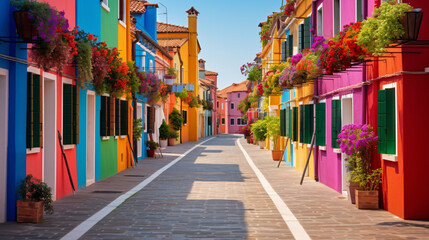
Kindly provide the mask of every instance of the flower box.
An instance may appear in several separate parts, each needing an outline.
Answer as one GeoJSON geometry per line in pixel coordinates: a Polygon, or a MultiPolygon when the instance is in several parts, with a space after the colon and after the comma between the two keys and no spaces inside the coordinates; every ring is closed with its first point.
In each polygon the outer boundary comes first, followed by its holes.
{"type": "Polygon", "coordinates": [[[43,205],[43,201],[37,201],[39,202],[34,201],[24,200],[18,200],[17,203],[17,222],[22,223],[38,223],[42,221],[43,219],[43,213],[44,209],[43,205]]]}
{"type": "Polygon", "coordinates": [[[20,38],[27,42],[34,42],[33,37],[36,37],[38,32],[36,28],[33,24],[28,11],[15,11],[14,13],[14,17],[17,33],[20,38]]]}
{"type": "Polygon", "coordinates": [[[420,28],[423,16],[423,12],[417,12],[411,11],[413,12],[405,12],[405,14],[401,21],[402,24],[404,28],[404,34],[401,38],[400,40],[405,41],[416,41],[418,38],[420,28]]]}
{"type": "Polygon", "coordinates": [[[379,209],[379,191],[377,190],[371,191],[367,191],[355,190],[356,203],[356,207],[359,209],[379,209]]]}

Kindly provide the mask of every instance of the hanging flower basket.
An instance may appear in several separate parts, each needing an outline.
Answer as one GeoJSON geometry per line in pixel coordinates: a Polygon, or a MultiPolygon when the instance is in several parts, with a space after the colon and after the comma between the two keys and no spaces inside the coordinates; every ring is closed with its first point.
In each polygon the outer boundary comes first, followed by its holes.
{"type": "Polygon", "coordinates": [[[170,75],[165,75],[164,78],[164,83],[167,85],[173,85],[174,81],[176,78],[176,76],[170,75]]]}
{"type": "Polygon", "coordinates": [[[14,18],[16,26],[18,36],[24,40],[26,42],[34,42],[33,38],[36,38],[38,33],[36,27],[34,27],[31,18],[30,20],[30,15],[28,11],[15,11],[14,14],[14,18]]]}
{"type": "Polygon", "coordinates": [[[417,12],[411,11],[413,12],[405,12],[405,14],[401,21],[402,24],[404,28],[404,34],[401,38],[400,40],[407,41],[416,41],[418,38],[420,28],[423,16],[423,12],[417,12]]]}

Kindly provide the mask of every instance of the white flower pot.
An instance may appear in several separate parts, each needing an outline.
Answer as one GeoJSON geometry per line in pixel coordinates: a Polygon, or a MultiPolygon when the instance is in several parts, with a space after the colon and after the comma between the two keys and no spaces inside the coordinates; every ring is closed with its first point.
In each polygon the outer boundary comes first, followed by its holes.
{"type": "Polygon", "coordinates": [[[162,148],[166,148],[168,145],[168,139],[160,139],[160,147],[162,148]]]}

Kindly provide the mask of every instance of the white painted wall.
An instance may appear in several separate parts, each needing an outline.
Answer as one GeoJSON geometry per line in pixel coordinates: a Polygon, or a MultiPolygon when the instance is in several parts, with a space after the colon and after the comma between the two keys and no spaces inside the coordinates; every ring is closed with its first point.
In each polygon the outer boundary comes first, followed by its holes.
{"type": "Polygon", "coordinates": [[[0,223],[6,222],[6,200],[7,178],[7,128],[8,106],[8,70],[0,68],[0,223]]]}

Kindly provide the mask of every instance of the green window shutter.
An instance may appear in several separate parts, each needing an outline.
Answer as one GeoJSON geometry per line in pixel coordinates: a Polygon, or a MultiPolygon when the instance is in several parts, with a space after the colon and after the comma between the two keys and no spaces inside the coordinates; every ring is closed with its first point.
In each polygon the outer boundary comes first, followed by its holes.
{"type": "Polygon", "coordinates": [[[293,137],[293,111],[292,107],[290,107],[289,110],[289,119],[288,117],[289,123],[289,138],[292,139],[293,137]]]}
{"type": "Polygon", "coordinates": [[[326,146],[326,103],[317,103],[316,106],[316,145],[321,146],[326,146]]]}
{"type": "Polygon", "coordinates": [[[298,141],[298,107],[293,107],[293,141],[298,141]]]}
{"type": "Polygon", "coordinates": [[[289,108],[286,108],[285,111],[285,136],[286,136],[290,138],[290,112],[289,108]]]}
{"type": "Polygon", "coordinates": [[[304,19],[304,32],[303,43],[303,47],[304,49],[308,49],[311,48],[311,39],[312,39],[310,30],[311,28],[311,17],[308,17],[304,19]]]}
{"type": "Polygon", "coordinates": [[[304,24],[300,24],[298,28],[298,44],[299,50],[297,50],[301,53],[304,46],[304,24]]]}
{"type": "Polygon", "coordinates": [[[281,41],[281,61],[284,62],[285,62],[287,57],[286,56],[286,49],[287,41],[283,41],[282,43],[281,41]]]}
{"type": "Polygon", "coordinates": [[[339,148],[339,143],[337,142],[338,136],[341,131],[341,100],[332,100],[332,119],[331,130],[332,134],[331,138],[332,142],[332,147],[335,148],[339,148]]]}
{"type": "Polygon", "coordinates": [[[73,121],[72,129],[73,131],[72,136],[73,140],[72,143],[75,144],[79,144],[79,89],[77,85],[73,85],[72,89],[73,91],[72,95],[73,99],[72,107],[73,111],[72,119],[73,121]]]}
{"type": "Polygon", "coordinates": [[[121,114],[120,121],[121,126],[120,133],[122,135],[128,135],[128,102],[126,101],[120,101],[121,106],[120,107],[121,114]]]}
{"type": "Polygon", "coordinates": [[[108,136],[109,131],[108,128],[109,124],[108,123],[108,104],[107,97],[105,96],[101,96],[101,101],[100,120],[100,136],[108,136]]]}
{"type": "Polygon", "coordinates": [[[288,38],[288,53],[287,57],[292,57],[293,55],[293,35],[289,35],[288,38]]]}
{"type": "Polygon", "coordinates": [[[356,20],[358,21],[362,21],[363,19],[363,4],[362,0],[356,0],[356,20]]]}
{"type": "Polygon", "coordinates": [[[307,104],[309,105],[305,105],[304,111],[304,115],[305,119],[304,126],[305,133],[304,134],[304,143],[309,144],[311,144],[311,139],[313,135],[314,129],[313,123],[314,119],[314,109],[313,104],[307,104]]]}
{"type": "Polygon", "coordinates": [[[73,121],[72,122],[73,116],[73,107],[72,109],[73,101],[72,95],[73,93],[73,86],[69,84],[64,84],[63,87],[63,144],[65,145],[72,144],[73,121]]]}
{"type": "Polygon", "coordinates": [[[300,105],[299,108],[299,142],[302,143],[304,142],[304,130],[305,132],[304,127],[305,129],[304,120],[304,105],[300,105]]]}
{"type": "Polygon", "coordinates": [[[393,89],[379,90],[378,95],[378,133],[379,141],[378,152],[385,154],[396,154],[396,120],[395,97],[395,88],[391,88],[393,89]]]}
{"type": "Polygon", "coordinates": [[[287,57],[288,58],[290,54],[289,51],[290,53],[289,48],[289,36],[287,36],[285,41],[284,44],[285,51],[284,55],[285,61],[287,61],[287,57]]]}
{"type": "Polygon", "coordinates": [[[35,74],[31,73],[27,73],[27,92],[28,90],[27,97],[27,129],[26,142],[27,148],[40,147],[42,146],[42,125],[41,102],[41,86],[40,75],[35,74]]]}
{"type": "Polygon", "coordinates": [[[121,128],[120,123],[120,101],[119,99],[115,99],[115,122],[114,126],[115,130],[115,136],[119,136],[120,134],[120,126],[121,128]]]}

